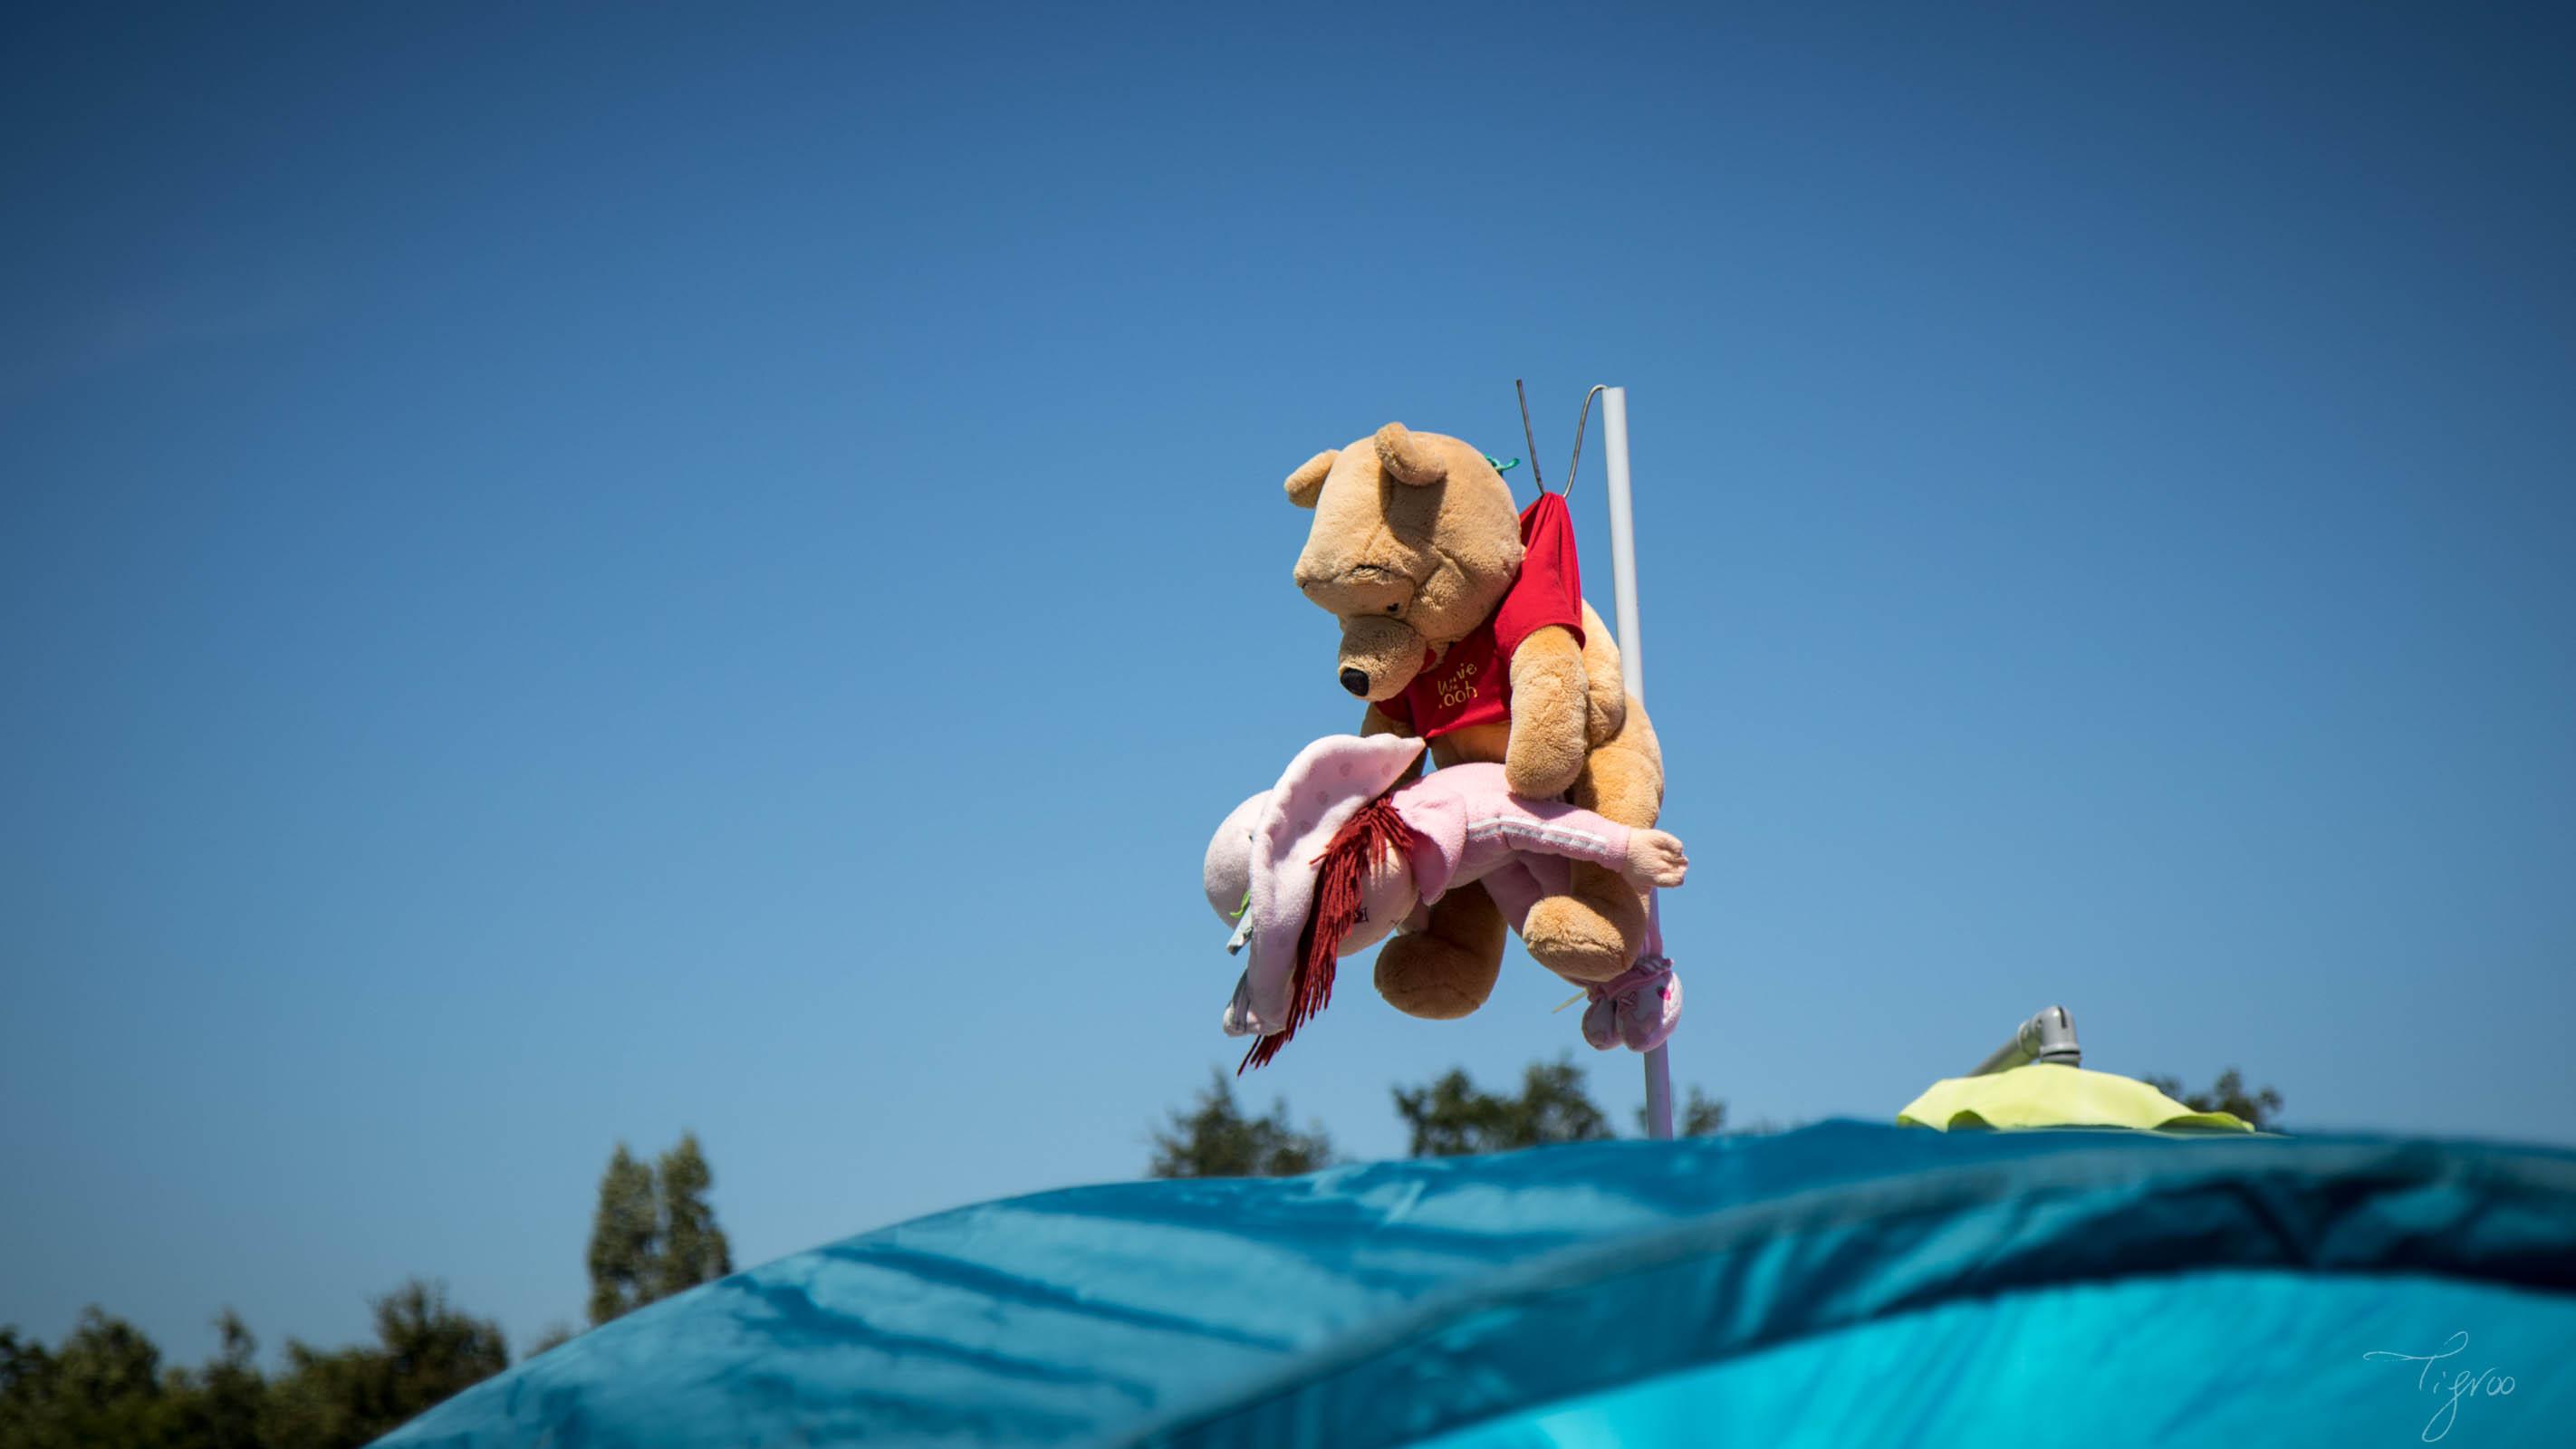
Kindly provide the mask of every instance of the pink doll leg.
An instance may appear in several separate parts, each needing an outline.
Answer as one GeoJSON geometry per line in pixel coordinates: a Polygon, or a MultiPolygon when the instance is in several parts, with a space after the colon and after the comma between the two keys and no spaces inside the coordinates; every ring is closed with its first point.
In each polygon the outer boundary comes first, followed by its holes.
{"type": "MultiPolygon", "coordinates": [[[[1663,1044],[1674,1032],[1682,1010],[1681,985],[1662,949],[1659,897],[1651,894],[1637,961],[1617,977],[1585,987],[1589,1002],[1581,1022],[1584,1039],[1596,1049],[1607,1050],[1624,1044],[1640,1054],[1663,1044]]],[[[1535,902],[1549,894],[1562,894],[1567,885],[1568,863],[1552,856],[1529,856],[1507,862],[1481,879],[1506,920],[1518,934],[1535,902]]]]}
{"type": "Polygon", "coordinates": [[[1562,891],[1566,872],[1561,861],[1543,857],[1535,861],[1511,860],[1481,877],[1481,882],[1515,935],[1520,935],[1530,909],[1547,889],[1547,885],[1531,869],[1532,864],[1556,866],[1558,893],[1562,891]]]}

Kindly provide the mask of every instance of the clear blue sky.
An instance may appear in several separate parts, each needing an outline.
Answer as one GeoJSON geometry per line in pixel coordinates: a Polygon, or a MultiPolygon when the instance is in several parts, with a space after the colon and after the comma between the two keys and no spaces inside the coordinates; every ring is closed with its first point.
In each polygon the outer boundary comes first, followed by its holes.
{"type": "MultiPolygon", "coordinates": [[[[227,1303],[274,1345],[361,1337],[368,1295],[426,1273],[525,1340],[580,1313],[591,1194],[610,1147],[702,1134],[722,1220],[748,1262],[964,1201],[1139,1172],[1150,1125],[1236,1055],[1215,1024],[1235,974],[1194,876],[1208,829],[1306,740],[1355,720],[1332,675],[1336,628],[1288,583],[1306,521],[1279,493],[1289,467],[1395,419],[1522,454],[1510,379],[1527,376],[1553,479],[1585,384],[1632,389],[1649,683],[1695,876],[1667,913],[1691,1000],[1675,1064],[1747,1121],[1887,1115],[2052,1000],[2075,1011],[2095,1066],[2206,1079],[2233,1063],[2288,1094],[2291,1124],[2576,1141],[2576,280],[2566,13],[2286,5],[1613,11],[1372,6],[1219,18],[1202,7],[507,11],[442,6],[14,12],[0,41],[0,922],[0,1318],[51,1339],[97,1300],[196,1360],[227,1303]]],[[[1256,1085],[1364,1156],[1402,1151],[1386,1089],[1459,1063],[1488,1079],[1573,1048],[1626,1120],[1636,1061],[1584,1052],[1558,985],[1516,951],[1492,1005],[1464,1024],[1405,1021],[1359,984],[1256,1085]]],[[[1573,498],[1595,600],[1611,586],[1597,452],[1573,498]]]]}

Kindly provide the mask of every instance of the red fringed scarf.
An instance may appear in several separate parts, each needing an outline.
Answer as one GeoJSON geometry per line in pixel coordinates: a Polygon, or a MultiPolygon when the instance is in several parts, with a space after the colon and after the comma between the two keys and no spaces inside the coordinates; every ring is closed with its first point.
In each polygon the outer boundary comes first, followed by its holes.
{"type": "Polygon", "coordinates": [[[1286,1025],[1280,1032],[1258,1039],[1239,1066],[1238,1073],[1268,1064],[1305,1021],[1329,1004],[1340,944],[1362,918],[1364,881],[1370,864],[1391,851],[1407,861],[1419,835],[1391,804],[1391,789],[1362,808],[1340,828],[1314,863],[1319,867],[1314,898],[1300,938],[1286,1025]]]}

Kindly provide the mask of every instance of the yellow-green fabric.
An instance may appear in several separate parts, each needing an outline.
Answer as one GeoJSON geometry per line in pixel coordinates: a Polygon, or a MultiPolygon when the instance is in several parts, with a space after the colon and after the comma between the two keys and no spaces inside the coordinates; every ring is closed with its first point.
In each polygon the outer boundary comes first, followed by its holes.
{"type": "Polygon", "coordinates": [[[2004,1072],[1938,1081],[1899,1113],[1897,1124],[1942,1130],[2083,1127],[2250,1132],[2251,1126],[2230,1113],[2195,1111],[2145,1083],[2127,1077],[2054,1064],[2035,1063],[2004,1072]]]}

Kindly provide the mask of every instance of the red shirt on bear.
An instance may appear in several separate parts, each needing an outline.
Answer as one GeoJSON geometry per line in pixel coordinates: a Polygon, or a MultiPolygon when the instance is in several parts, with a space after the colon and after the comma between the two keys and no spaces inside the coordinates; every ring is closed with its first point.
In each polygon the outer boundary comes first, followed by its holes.
{"type": "Polygon", "coordinates": [[[1428,740],[1476,724],[1507,718],[1510,695],[1510,663],[1519,646],[1532,634],[1548,626],[1565,626],[1580,644],[1583,636],[1579,564],[1568,510],[1562,495],[1545,491],[1520,517],[1525,556],[1515,583],[1487,619],[1437,658],[1428,650],[1422,670],[1399,695],[1377,703],[1375,708],[1409,732],[1428,740]]]}

